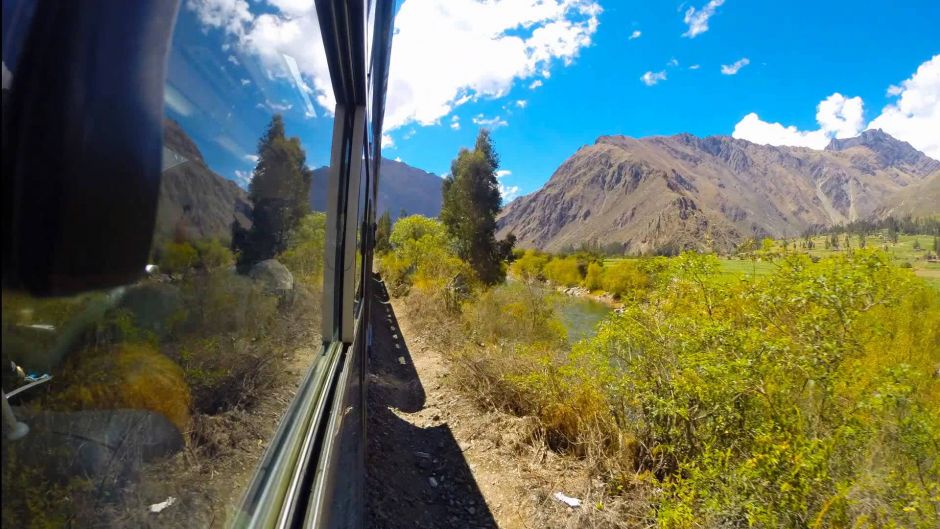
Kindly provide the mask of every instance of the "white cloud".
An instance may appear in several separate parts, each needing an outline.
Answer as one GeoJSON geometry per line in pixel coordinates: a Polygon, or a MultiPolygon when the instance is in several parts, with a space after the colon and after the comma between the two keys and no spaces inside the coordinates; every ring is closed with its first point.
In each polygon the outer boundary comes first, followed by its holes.
{"type": "Polygon", "coordinates": [[[250,84],[251,84],[251,82],[250,80],[246,78],[242,78],[240,81],[242,86],[246,86],[250,84]]]}
{"type": "Polygon", "coordinates": [[[498,186],[498,188],[504,203],[508,203],[519,196],[520,188],[519,186],[511,185],[504,185],[500,183],[498,186]]]}
{"type": "Polygon", "coordinates": [[[251,22],[252,17],[246,0],[187,0],[186,4],[187,8],[195,12],[201,23],[209,27],[221,29],[230,34],[240,36],[244,34],[245,25],[251,22]]]}
{"type": "Polygon", "coordinates": [[[724,75],[736,75],[740,69],[750,64],[750,60],[745,57],[729,65],[721,65],[721,73],[724,75]]]}
{"type": "Polygon", "coordinates": [[[259,155],[250,154],[246,154],[244,157],[245,160],[252,163],[257,163],[259,159],[259,155]]]}
{"type": "Polygon", "coordinates": [[[668,61],[667,65],[671,67],[675,67],[679,65],[679,63],[677,59],[673,58],[668,61]]]}
{"type": "Polygon", "coordinates": [[[276,78],[296,85],[304,101],[305,110],[308,115],[312,114],[306,92],[313,93],[318,104],[331,114],[335,103],[317,18],[312,0],[268,0],[277,11],[253,15],[246,0],[187,0],[186,5],[197,17],[204,26],[222,30],[232,42],[223,43],[223,49],[228,50],[233,44],[237,45],[241,53],[258,56],[265,70],[276,78]],[[306,85],[309,79],[312,88],[306,85]]]}
{"type": "MultiPolygon", "coordinates": [[[[502,198],[503,202],[509,202],[518,196],[520,190],[519,186],[509,185],[499,182],[498,184],[498,188],[502,198]]],[[[496,171],[495,175],[498,180],[512,175],[512,171],[504,169],[496,171]]]]}
{"type": "Polygon", "coordinates": [[[227,60],[234,65],[239,66],[240,64],[239,60],[233,55],[228,55],[227,60]]]}
{"type": "Polygon", "coordinates": [[[2,81],[2,89],[10,89],[12,84],[12,74],[3,61],[0,65],[2,65],[2,77],[0,77],[0,81],[2,81]]]}
{"type": "Polygon", "coordinates": [[[634,40],[640,38],[642,35],[642,31],[638,30],[634,30],[631,34],[628,39],[630,40],[634,40]]]}
{"type": "Polygon", "coordinates": [[[401,163],[402,161],[401,157],[396,157],[394,160],[397,162],[401,163]]]}
{"type": "Polygon", "coordinates": [[[700,65],[699,64],[696,64],[689,66],[689,69],[692,70],[696,70],[700,69],[700,65]]]}
{"type": "Polygon", "coordinates": [[[878,128],[895,137],[909,143],[914,147],[935,159],[940,160],[940,53],[919,66],[916,72],[908,79],[902,82],[894,94],[898,99],[884,108],[879,116],[869,123],[868,128],[878,128]]]}
{"type": "Polygon", "coordinates": [[[748,113],[735,127],[731,136],[761,144],[798,146],[824,150],[832,138],[845,138],[857,136],[864,127],[862,98],[858,97],[847,98],[838,93],[834,93],[818,104],[816,118],[819,128],[815,130],[805,131],[798,130],[795,126],[785,126],[779,123],[764,122],[756,113],[748,113]]]}
{"type": "Polygon", "coordinates": [[[517,100],[515,103],[516,106],[523,109],[527,107],[529,101],[525,100],[517,100]]]}
{"type": "Polygon", "coordinates": [[[388,134],[383,133],[381,137],[381,146],[383,149],[388,148],[392,148],[395,146],[393,138],[388,134]]]}
{"type": "Polygon", "coordinates": [[[709,30],[708,21],[715,13],[716,9],[724,3],[724,0],[711,0],[698,11],[695,7],[691,7],[685,12],[684,21],[688,26],[688,30],[681,36],[692,38],[709,30]]]}
{"type": "Polygon", "coordinates": [[[859,97],[847,98],[838,93],[833,94],[818,104],[816,117],[819,130],[802,131],[793,126],[765,122],[755,113],[748,114],[736,125],[732,136],[763,144],[804,146],[816,149],[823,149],[833,137],[840,138],[852,137],[867,129],[881,129],[897,139],[908,142],[917,149],[935,159],[940,160],[940,55],[936,55],[920,65],[912,76],[898,85],[889,86],[887,94],[898,99],[883,108],[880,114],[865,125],[863,113],[863,100],[859,97]]]}
{"type": "Polygon", "coordinates": [[[490,118],[486,117],[482,114],[478,114],[472,118],[472,122],[475,124],[490,130],[494,130],[503,126],[507,126],[508,122],[499,116],[495,116],[490,118]]]}
{"type": "Polygon", "coordinates": [[[294,106],[286,101],[277,102],[269,100],[265,100],[265,106],[269,109],[274,112],[281,113],[291,110],[294,106]]]}
{"type": "Polygon", "coordinates": [[[455,115],[453,115],[451,119],[450,128],[454,130],[460,130],[461,126],[460,124],[460,120],[459,116],[455,115]]]}
{"type": "Polygon", "coordinates": [[[433,125],[462,103],[479,98],[494,98],[506,96],[517,81],[539,76],[545,77],[556,64],[571,65],[583,48],[590,45],[598,24],[599,5],[593,0],[495,0],[487,2],[472,0],[404,0],[396,17],[396,30],[392,51],[385,126],[391,130],[412,123],[433,125]]]}
{"type": "Polygon", "coordinates": [[[648,86],[653,86],[659,82],[667,79],[667,75],[665,71],[656,72],[648,71],[640,78],[642,82],[648,86]]]}
{"type": "Polygon", "coordinates": [[[529,89],[533,90],[542,86],[543,86],[543,82],[541,79],[537,79],[531,82],[529,86],[529,89]]]}
{"type": "Polygon", "coordinates": [[[253,177],[253,172],[249,171],[235,170],[233,175],[235,176],[234,181],[240,185],[244,188],[247,188],[251,181],[253,177]]]}
{"type": "Polygon", "coordinates": [[[314,0],[268,0],[269,3],[288,15],[304,15],[311,11],[314,5],[314,0]]]}

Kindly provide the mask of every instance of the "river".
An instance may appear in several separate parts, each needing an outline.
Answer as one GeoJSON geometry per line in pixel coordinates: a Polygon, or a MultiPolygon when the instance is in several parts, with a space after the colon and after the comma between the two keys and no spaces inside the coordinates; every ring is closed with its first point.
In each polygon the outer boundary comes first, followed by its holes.
{"type": "Polygon", "coordinates": [[[608,305],[586,298],[562,296],[557,296],[555,303],[556,313],[568,332],[569,343],[573,344],[583,339],[594,336],[598,324],[608,316],[612,309],[608,305]]]}

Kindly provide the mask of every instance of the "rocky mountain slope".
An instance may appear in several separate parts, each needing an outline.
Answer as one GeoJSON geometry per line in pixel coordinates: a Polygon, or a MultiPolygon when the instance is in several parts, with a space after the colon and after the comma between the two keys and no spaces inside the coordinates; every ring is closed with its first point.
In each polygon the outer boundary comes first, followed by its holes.
{"type": "Polygon", "coordinates": [[[174,120],[166,119],[164,123],[164,144],[163,159],[164,169],[162,176],[155,234],[157,241],[169,238],[180,232],[190,240],[209,238],[229,240],[231,236],[231,226],[234,220],[249,226],[250,203],[246,192],[231,181],[226,179],[209,169],[200,151],[192,140],[174,120]]]}
{"type": "MultiPolygon", "coordinates": [[[[435,218],[440,212],[442,200],[441,187],[442,179],[438,176],[398,161],[382,158],[378,200],[378,214],[381,215],[386,210],[390,211],[392,218],[397,218],[402,210],[409,214],[419,214],[435,218]]],[[[310,206],[313,211],[326,211],[324,194],[327,187],[328,167],[322,167],[314,170],[313,183],[311,187],[310,206]]]]}
{"type": "Polygon", "coordinates": [[[686,248],[728,249],[744,237],[795,236],[810,227],[834,225],[874,215],[903,192],[936,178],[940,163],[879,130],[870,130],[855,138],[834,141],[823,151],[793,147],[774,147],[721,136],[701,138],[686,134],[638,139],[621,136],[602,136],[592,145],[583,147],[560,166],[541,190],[510,203],[499,217],[500,237],[514,232],[522,246],[556,250],[586,242],[619,246],[628,252],[671,251],[686,248]]]}

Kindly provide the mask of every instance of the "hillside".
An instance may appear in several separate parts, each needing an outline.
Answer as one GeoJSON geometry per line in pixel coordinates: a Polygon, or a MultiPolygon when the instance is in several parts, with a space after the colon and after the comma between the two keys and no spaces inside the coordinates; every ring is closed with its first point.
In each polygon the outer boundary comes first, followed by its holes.
{"type": "Polygon", "coordinates": [[[225,240],[230,239],[232,222],[236,220],[244,225],[250,225],[249,217],[250,209],[247,193],[233,182],[222,177],[209,169],[198,147],[175,121],[168,119],[164,122],[164,158],[155,236],[157,240],[171,237],[180,230],[190,239],[215,238],[225,240]]]}
{"type": "MultiPolygon", "coordinates": [[[[441,189],[442,179],[436,175],[411,166],[403,162],[382,158],[378,202],[378,214],[381,215],[386,210],[390,211],[393,219],[397,218],[402,210],[409,214],[419,214],[435,218],[439,214],[442,200],[441,189]]],[[[311,209],[315,211],[325,211],[324,191],[327,187],[328,167],[322,167],[314,170],[310,201],[311,209]]]]}
{"type": "Polygon", "coordinates": [[[701,138],[688,134],[638,139],[621,136],[602,136],[592,145],[582,147],[556,170],[544,187],[507,205],[499,219],[500,238],[513,231],[522,246],[554,250],[587,242],[621,246],[626,252],[671,251],[684,248],[707,248],[726,249],[745,237],[794,236],[813,226],[829,226],[871,216],[902,191],[927,182],[940,170],[940,163],[876,129],[851,139],[834,141],[823,151],[793,147],[774,147],[721,136],[701,138]]]}

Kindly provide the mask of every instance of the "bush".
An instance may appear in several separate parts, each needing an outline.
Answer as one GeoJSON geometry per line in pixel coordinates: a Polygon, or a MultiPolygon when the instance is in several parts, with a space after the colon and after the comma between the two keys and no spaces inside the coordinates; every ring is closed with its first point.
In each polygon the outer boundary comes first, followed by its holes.
{"type": "Polygon", "coordinates": [[[545,266],[549,261],[550,257],[535,250],[526,250],[512,262],[509,269],[510,273],[522,280],[528,282],[544,280],[543,270],[545,266]]]}
{"type": "Polygon", "coordinates": [[[544,266],[543,273],[546,279],[556,285],[568,287],[579,285],[583,279],[579,267],[578,260],[573,257],[566,257],[553,259],[544,266]]]}
{"type": "Polygon", "coordinates": [[[413,286],[440,295],[450,309],[455,311],[460,302],[468,295],[472,285],[473,272],[466,263],[457,257],[444,227],[439,221],[418,215],[398,219],[394,226],[390,237],[392,251],[383,255],[379,259],[380,270],[386,281],[390,294],[400,296],[408,292],[413,286]]]}
{"type": "Polygon", "coordinates": [[[198,266],[207,271],[212,271],[233,265],[235,261],[234,255],[231,250],[216,239],[207,239],[209,240],[197,241],[194,245],[197,255],[197,260],[198,266]]]}
{"type": "Polygon", "coordinates": [[[603,288],[604,268],[600,263],[592,262],[587,265],[585,277],[583,282],[583,286],[590,291],[600,290],[603,288]]]}
{"type": "Polygon", "coordinates": [[[286,250],[278,256],[278,260],[284,264],[291,272],[296,280],[315,287],[322,284],[325,237],[325,213],[317,212],[306,215],[301,220],[299,225],[293,232],[286,250]]]}
{"type": "Polygon", "coordinates": [[[186,432],[189,426],[191,397],[182,369],[174,362],[162,354],[152,345],[140,343],[121,343],[112,347],[86,350],[76,355],[62,368],[59,383],[63,387],[44,403],[43,408],[55,410],[110,409],[143,409],[161,413],[182,432],[186,432]]]}
{"type": "Polygon", "coordinates": [[[623,298],[639,299],[644,295],[646,290],[650,285],[650,276],[641,269],[638,260],[627,259],[618,261],[605,268],[601,283],[604,290],[618,297],[623,298]]]}
{"type": "Polygon", "coordinates": [[[158,264],[162,271],[169,274],[179,274],[190,270],[197,262],[199,255],[196,249],[188,243],[184,242],[170,242],[165,245],[161,254],[161,259],[158,264]]]}
{"type": "Polygon", "coordinates": [[[594,366],[593,386],[602,390],[618,426],[641,441],[636,470],[653,473],[664,481],[666,495],[655,515],[663,527],[756,525],[762,527],[849,526],[873,520],[893,521],[901,526],[932,527],[939,522],[933,501],[940,489],[940,464],[935,443],[940,433],[940,382],[931,375],[940,359],[940,299],[921,282],[892,267],[887,256],[863,250],[813,263],[807,256],[789,256],[781,261],[779,270],[752,285],[727,285],[719,280],[714,258],[685,254],[674,263],[673,280],[658,290],[652,304],[627,304],[624,314],[605,323],[597,337],[578,345],[565,369],[577,374],[579,366],[594,366]],[[603,369],[613,362],[620,370],[603,369]]]}

